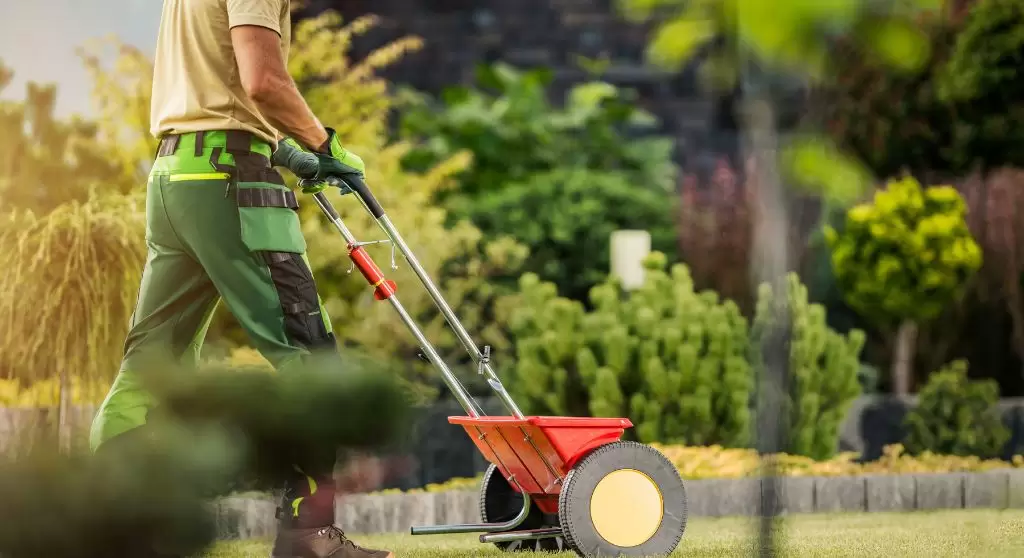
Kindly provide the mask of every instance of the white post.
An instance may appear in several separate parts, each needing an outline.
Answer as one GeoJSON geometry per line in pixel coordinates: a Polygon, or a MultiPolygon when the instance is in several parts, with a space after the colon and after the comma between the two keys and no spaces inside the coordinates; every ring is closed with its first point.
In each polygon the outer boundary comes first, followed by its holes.
{"type": "Polygon", "coordinates": [[[612,233],[610,254],[611,268],[611,274],[620,280],[623,288],[627,291],[632,291],[642,286],[644,282],[644,275],[643,260],[651,253],[651,237],[648,231],[640,230],[620,230],[612,233]]]}

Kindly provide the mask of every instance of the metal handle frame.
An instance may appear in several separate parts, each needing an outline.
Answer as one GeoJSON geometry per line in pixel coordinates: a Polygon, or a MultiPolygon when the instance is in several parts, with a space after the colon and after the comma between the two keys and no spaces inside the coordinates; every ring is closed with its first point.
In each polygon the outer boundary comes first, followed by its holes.
{"type": "MultiPolygon", "coordinates": [[[[495,393],[512,416],[518,419],[525,418],[491,366],[489,351],[481,351],[473,341],[469,334],[382,208],[360,176],[349,176],[344,178],[344,184],[339,180],[329,178],[328,183],[334,186],[348,185],[364,207],[368,211],[408,263],[449,325],[486,379],[489,386],[495,393]]],[[[474,418],[486,415],[444,361],[396,296],[392,294],[387,299],[416,339],[425,356],[441,374],[443,380],[468,415],[474,418]]],[[[468,532],[491,532],[512,530],[522,522],[518,516],[511,521],[499,524],[485,524],[442,526],[415,530],[413,534],[468,532]]],[[[350,246],[357,246],[359,242],[343,222],[339,214],[322,191],[313,195],[317,204],[350,246]]],[[[563,479],[561,472],[553,466],[524,427],[518,429],[559,484],[563,479]]],[[[524,497],[524,513],[528,513],[530,506],[529,496],[514,477],[510,479],[524,497]]],[[[477,437],[489,446],[485,432],[475,427],[477,437]]],[[[492,451],[498,461],[497,465],[503,470],[509,471],[496,452],[492,451]]]]}

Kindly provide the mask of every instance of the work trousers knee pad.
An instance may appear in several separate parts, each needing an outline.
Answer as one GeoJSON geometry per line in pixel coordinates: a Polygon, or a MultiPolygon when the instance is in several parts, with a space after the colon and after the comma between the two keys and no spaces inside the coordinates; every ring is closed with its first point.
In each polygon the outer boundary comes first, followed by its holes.
{"type": "Polygon", "coordinates": [[[336,349],[336,341],[334,335],[329,330],[320,306],[320,301],[312,273],[301,254],[286,252],[262,252],[263,258],[269,268],[271,277],[279,297],[284,317],[285,332],[291,342],[310,351],[319,351],[327,349],[336,349]]]}

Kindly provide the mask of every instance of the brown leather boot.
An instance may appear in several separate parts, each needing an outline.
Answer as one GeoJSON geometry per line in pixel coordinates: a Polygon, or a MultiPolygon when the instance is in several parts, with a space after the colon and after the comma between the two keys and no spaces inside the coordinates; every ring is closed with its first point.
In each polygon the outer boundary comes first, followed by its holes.
{"type": "Polygon", "coordinates": [[[308,529],[292,528],[280,525],[272,552],[271,558],[395,558],[391,551],[366,549],[355,544],[336,526],[308,529]]]}

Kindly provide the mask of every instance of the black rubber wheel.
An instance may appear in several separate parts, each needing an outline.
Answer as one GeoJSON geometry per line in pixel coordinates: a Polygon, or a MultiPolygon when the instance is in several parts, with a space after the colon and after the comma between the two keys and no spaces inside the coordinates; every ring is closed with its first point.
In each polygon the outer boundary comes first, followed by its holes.
{"type": "Polygon", "coordinates": [[[559,518],[567,545],[584,558],[631,556],[643,557],[666,556],[677,547],[685,531],[687,520],[687,502],[684,484],[675,466],[657,450],[639,443],[619,441],[596,449],[579,462],[569,473],[562,488],[559,501],[559,518]]]}
{"type": "MultiPolygon", "coordinates": [[[[506,522],[514,518],[522,508],[523,496],[514,490],[493,463],[485,472],[480,491],[480,509],[482,520],[488,523],[506,522]]],[[[559,552],[568,549],[562,536],[556,536],[551,538],[494,543],[500,550],[512,552],[559,552]]],[[[559,526],[558,514],[545,514],[533,502],[527,519],[516,530],[539,529],[559,526]]]]}

